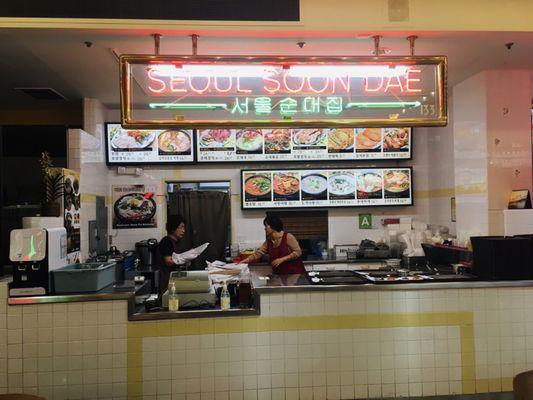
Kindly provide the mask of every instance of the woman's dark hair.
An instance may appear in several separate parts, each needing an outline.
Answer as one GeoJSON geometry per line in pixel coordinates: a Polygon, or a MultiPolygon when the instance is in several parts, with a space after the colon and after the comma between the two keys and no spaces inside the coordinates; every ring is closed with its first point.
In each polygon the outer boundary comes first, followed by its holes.
{"type": "Polygon", "coordinates": [[[268,213],[263,222],[265,226],[267,225],[271,227],[275,231],[279,232],[283,230],[283,224],[282,220],[276,215],[269,214],[268,213]]]}
{"type": "Polygon", "coordinates": [[[186,224],[186,220],[183,216],[178,214],[179,215],[173,215],[169,216],[167,220],[166,227],[167,233],[171,234],[173,232],[178,228],[181,223],[182,223],[186,224]]]}

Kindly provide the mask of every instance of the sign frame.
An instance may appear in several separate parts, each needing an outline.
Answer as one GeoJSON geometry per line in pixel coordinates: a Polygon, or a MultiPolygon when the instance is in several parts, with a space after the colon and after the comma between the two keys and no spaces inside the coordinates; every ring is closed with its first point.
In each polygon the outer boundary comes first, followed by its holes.
{"type": "MultiPolygon", "coordinates": [[[[229,161],[205,160],[200,160],[199,153],[199,139],[198,134],[201,129],[195,129],[195,163],[201,165],[224,165],[247,164],[255,164],[296,163],[294,164],[303,163],[334,163],[345,162],[352,163],[350,162],[363,163],[386,162],[393,161],[391,162],[412,161],[414,156],[414,134],[415,128],[409,127],[410,131],[409,157],[401,158],[394,157],[386,158],[351,158],[353,159],[344,158],[334,159],[336,158],[324,159],[282,159],[260,160],[233,160],[229,161]]],[[[290,129],[298,129],[296,128],[287,128],[290,129]]]]}
{"type": "Polygon", "coordinates": [[[243,194],[244,180],[244,172],[273,172],[292,171],[296,170],[300,171],[311,170],[309,171],[326,170],[338,170],[338,168],[326,167],[318,167],[314,168],[310,167],[304,168],[282,168],[276,169],[272,168],[264,169],[243,169],[239,170],[240,176],[240,184],[239,193],[241,210],[245,212],[249,211],[266,210],[295,210],[318,209],[326,210],[333,209],[344,209],[348,208],[357,209],[392,207],[411,207],[415,205],[413,166],[392,166],[388,165],[386,166],[368,166],[348,167],[343,169],[348,170],[361,170],[378,169],[382,170],[389,169],[408,169],[410,172],[411,195],[409,204],[392,204],[370,205],[326,205],[297,207],[299,206],[291,207],[290,206],[284,207],[245,207],[245,199],[243,194]]]}
{"type": "Polygon", "coordinates": [[[316,57],[276,56],[194,56],[172,55],[146,55],[126,54],[119,57],[119,68],[121,123],[124,129],[144,129],[179,128],[183,129],[202,128],[238,128],[246,127],[250,128],[273,127],[330,128],[341,127],[385,127],[446,126],[448,122],[447,109],[447,56],[358,56],[342,57],[338,56],[316,57]],[[363,119],[314,119],[304,120],[298,119],[269,121],[261,120],[215,120],[211,121],[201,120],[181,120],[133,119],[132,114],[132,91],[133,79],[130,66],[136,64],[159,63],[171,63],[182,64],[187,62],[192,63],[249,64],[304,65],[308,63],[349,63],[421,65],[437,65],[437,96],[439,100],[435,118],[422,120],[417,118],[401,119],[391,119],[387,118],[367,120],[363,119]]]}
{"type": "MultiPolygon", "coordinates": [[[[109,156],[110,148],[109,134],[108,125],[119,125],[121,122],[105,122],[104,127],[105,128],[104,135],[105,158],[107,167],[120,166],[135,166],[139,167],[146,166],[153,166],[160,165],[164,166],[181,165],[192,165],[197,163],[196,144],[196,130],[191,129],[191,147],[192,145],[191,151],[192,161],[153,161],[131,162],[115,162],[111,161],[109,156]]],[[[127,127],[122,129],[128,129],[127,127]]],[[[158,129],[161,130],[166,130],[164,129],[158,129]]],[[[412,153],[412,147],[411,150],[412,153]]]]}

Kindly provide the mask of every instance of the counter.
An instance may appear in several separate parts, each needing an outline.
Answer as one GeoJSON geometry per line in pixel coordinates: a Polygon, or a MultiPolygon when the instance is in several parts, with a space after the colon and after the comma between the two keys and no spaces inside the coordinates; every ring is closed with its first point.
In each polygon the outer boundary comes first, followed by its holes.
{"type": "MultiPolygon", "coordinates": [[[[339,399],[449,395],[511,391],[513,375],[533,367],[533,282],[481,282],[368,285],[316,289],[309,285],[294,286],[299,280],[288,279],[257,287],[260,304],[259,314],[245,315],[231,311],[183,313],[175,319],[149,320],[128,320],[128,300],[57,302],[38,302],[22,305],[8,305],[6,282],[0,282],[0,392],[21,392],[38,394],[49,399],[78,398],[104,399],[181,398],[267,399],[339,399]]],[[[256,278],[270,274],[267,267],[251,267],[256,278]]],[[[169,318],[164,312],[158,317],[169,318]]]]}
{"type": "Polygon", "coordinates": [[[533,280],[509,281],[488,281],[466,280],[451,281],[448,277],[446,281],[440,282],[438,280],[430,282],[404,283],[389,283],[377,284],[369,283],[350,285],[337,284],[335,285],[314,285],[310,283],[305,275],[298,274],[286,275],[278,275],[272,274],[272,268],[268,266],[251,266],[252,276],[252,282],[255,290],[258,294],[271,293],[287,293],[310,292],[317,291],[321,292],[342,291],[391,291],[414,290],[455,289],[509,288],[533,287],[533,280]]]}

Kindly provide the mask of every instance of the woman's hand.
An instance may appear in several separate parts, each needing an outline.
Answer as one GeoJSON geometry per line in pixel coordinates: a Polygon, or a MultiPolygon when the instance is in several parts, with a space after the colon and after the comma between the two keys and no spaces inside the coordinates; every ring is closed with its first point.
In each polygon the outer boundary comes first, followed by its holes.
{"type": "Polygon", "coordinates": [[[280,257],[282,258],[278,258],[272,261],[271,264],[273,268],[276,268],[281,264],[286,261],[284,257],[280,257]]]}

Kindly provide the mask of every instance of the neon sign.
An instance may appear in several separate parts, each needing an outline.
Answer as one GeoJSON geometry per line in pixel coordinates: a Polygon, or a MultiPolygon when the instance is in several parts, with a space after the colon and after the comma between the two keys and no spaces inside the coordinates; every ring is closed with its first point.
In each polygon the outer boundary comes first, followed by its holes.
{"type": "Polygon", "coordinates": [[[122,126],[129,128],[137,128],[169,126],[178,127],[259,127],[278,126],[321,127],[344,126],[348,127],[369,126],[440,126],[447,124],[446,99],[446,57],[355,57],[303,58],[281,57],[274,58],[248,57],[235,58],[225,57],[145,56],[125,55],[120,59],[122,126]]]}

